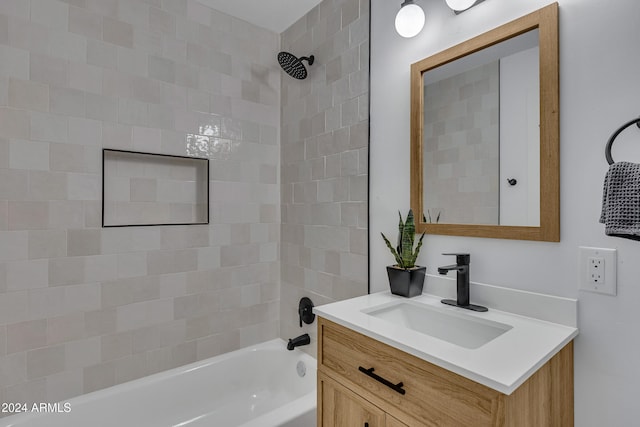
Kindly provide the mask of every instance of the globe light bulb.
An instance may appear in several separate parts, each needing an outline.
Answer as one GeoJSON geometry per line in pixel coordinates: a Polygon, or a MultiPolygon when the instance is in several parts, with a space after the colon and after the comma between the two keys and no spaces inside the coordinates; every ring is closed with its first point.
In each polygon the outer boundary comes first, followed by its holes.
{"type": "Polygon", "coordinates": [[[446,0],[448,7],[455,11],[463,11],[470,8],[471,7],[476,3],[476,0],[446,0]]]}
{"type": "Polygon", "coordinates": [[[400,10],[397,14],[395,20],[395,27],[398,34],[403,37],[408,38],[414,37],[423,29],[425,21],[425,14],[421,7],[415,4],[410,0],[403,2],[400,10]]]}

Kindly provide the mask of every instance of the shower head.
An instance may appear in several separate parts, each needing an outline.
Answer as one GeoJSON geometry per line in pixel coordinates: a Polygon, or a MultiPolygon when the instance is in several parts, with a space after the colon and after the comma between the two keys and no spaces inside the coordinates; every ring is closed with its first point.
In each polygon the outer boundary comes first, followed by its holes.
{"type": "Polygon", "coordinates": [[[302,62],[303,60],[307,61],[309,65],[312,65],[314,61],[314,56],[304,57],[298,58],[292,54],[287,52],[280,52],[277,56],[278,61],[281,66],[286,73],[295,78],[301,80],[307,78],[307,72],[306,68],[302,62]]]}

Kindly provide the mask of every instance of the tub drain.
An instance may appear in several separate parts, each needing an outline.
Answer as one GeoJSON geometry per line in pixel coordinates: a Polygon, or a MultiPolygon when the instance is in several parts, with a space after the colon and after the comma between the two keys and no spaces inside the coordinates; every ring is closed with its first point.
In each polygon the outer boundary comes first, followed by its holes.
{"type": "Polygon", "coordinates": [[[299,377],[304,377],[306,374],[306,366],[304,362],[303,361],[299,361],[296,366],[297,374],[298,372],[299,377]]]}

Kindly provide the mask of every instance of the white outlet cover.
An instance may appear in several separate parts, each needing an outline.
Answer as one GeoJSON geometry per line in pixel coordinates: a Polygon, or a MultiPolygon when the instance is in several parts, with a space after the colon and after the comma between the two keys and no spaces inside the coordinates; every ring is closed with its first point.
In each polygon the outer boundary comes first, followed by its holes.
{"type": "Polygon", "coordinates": [[[579,290],[586,291],[615,296],[617,293],[616,277],[617,265],[617,249],[587,247],[579,247],[579,290]],[[604,261],[604,280],[600,283],[593,283],[589,278],[589,258],[602,258],[604,261]]]}

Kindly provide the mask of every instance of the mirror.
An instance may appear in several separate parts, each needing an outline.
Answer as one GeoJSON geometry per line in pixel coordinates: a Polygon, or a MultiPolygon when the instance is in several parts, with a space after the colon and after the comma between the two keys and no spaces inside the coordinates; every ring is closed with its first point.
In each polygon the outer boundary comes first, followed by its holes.
{"type": "Polygon", "coordinates": [[[538,30],[535,29],[444,65],[423,72],[423,201],[427,221],[452,224],[522,225],[539,226],[539,61],[538,30]]]}
{"type": "Polygon", "coordinates": [[[411,71],[411,205],[416,215],[416,231],[437,234],[547,241],[559,241],[559,118],[558,37],[557,2],[537,11],[413,64],[411,71]]]}

